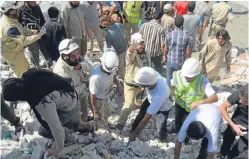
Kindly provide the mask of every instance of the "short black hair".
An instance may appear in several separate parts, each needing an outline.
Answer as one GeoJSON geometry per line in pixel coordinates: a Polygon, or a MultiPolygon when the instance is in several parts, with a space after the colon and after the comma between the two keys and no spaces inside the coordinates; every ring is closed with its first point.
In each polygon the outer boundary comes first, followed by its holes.
{"type": "Polygon", "coordinates": [[[180,28],[181,27],[182,27],[184,23],[184,19],[183,16],[178,16],[178,14],[175,18],[175,23],[176,27],[180,28]]]}
{"type": "Polygon", "coordinates": [[[229,41],[231,39],[229,34],[227,30],[226,29],[223,29],[219,30],[216,34],[216,38],[219,38],[217,37],[222,36],[223,39],[227,41],[229,41]]]}
{"type": "Polygon", "coordinates": [[[55,7],[50,7],[48,10],[48,14],[50,18],[57,18],[59,13],[59,10],[55,7]]]}
{"type": "Polygon", "coordinates": [[[161,19],[163,15],[163,12],[161,11],[156,11],[153,15],[153,19],[161,19]]]}
{"type": "Polygon", "coordinates": [[[189,1],[188,4],[188,10],[189,12],[193,12],[195,8],[196,4],[194,1],[189,1]]]}
{"type": "Polygon", "coordinates": [[[204,137],[206,133],[206,128],[204,124],[202,122],[198,121],[193,121],[195,122],[191,122],[187,129],[187,136],[191,138],[192,139],[198,140],[204,137]]]}

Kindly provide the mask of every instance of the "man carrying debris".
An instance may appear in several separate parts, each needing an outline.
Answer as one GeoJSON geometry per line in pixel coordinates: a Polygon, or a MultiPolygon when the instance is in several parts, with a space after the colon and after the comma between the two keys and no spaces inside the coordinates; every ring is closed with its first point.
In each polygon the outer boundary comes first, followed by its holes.
{"type": "Polygon", "coordinates": [[[23,74],[22,78],[11,78],[5,81],[3,85],[3,96],[5,100],[10,101],[27,101],[41,125],[39,132],[40,135],[46,138],[53,138],[55,141],[55,148],[51,148],[48,152],[55,156],[63,149],[64,144],[70,144],[74,141],[68,129],[72,129],[76,131],[88,131],[93,129],[92,122],[90,123],[82,122],[79,117],[77,112],[79,111],[76,106],[77,100],[77,93],[67,80],[47,70],[33,68],[27,71],[23,74]]]}
{"type": "Polygon", "coordinates": [[[193,140],[201,140],[202,138],[201,147],[197,159],[214,159],[214,154],[218,147],[218,143],[219,131],[220,123],[222,119],[221,114],[217,105],[211,104],[202,104],[194,110],[190,112],[190,113],[184,122],[178,135],[178,137],[175,146],[175,159],[179,159],[180,158],[181,146],[184,141],[186,137],[188,137],[193,140]]]}
{"type": "Polygon", "coordinates": [[[110,115],[110,107],[108,103],[107,103],[113,89],[113,85],[112,87],[114,80],[117,85],[117,89],[119,94],[122,93],[118,90],[122,87],[120,84],[117,80],[115,75],[118,69],[119,64],[119,60],[117,55],[115,51],[109,50],[111,51],[105,51],[101,58],[101,65],[95,67],[92,71],[92,75],[90,78],[89,84],[90,96],[90,100],[93,111],[94,118],[96,122],[98,128],[108,128],[108,119],[110,115]]]}
{"type": "Polygon", "coordinates": [[[248,152],[248,99],[248,84],[247,84],[239,91],[237,91],[230,95],[226,101],[220,106],[220,110],[223,117],[228,123],[229,124],[223,135],[223,144],[222,142],[220,153],[221,151],[221,158],[228,156],[228,158],[235,158],[239,156],[239,158],[243,158],[247,158],[248,152]],[[239,105],[238,106],[235,111],[232,117],[233,118],[230,118],[227,112],[227,108],[228,108],[235,104],[239,105]],[[238,142],[235,141],[235,140],[237,134],[240,138],[238,142]],[[245,156],[241,156],[244,151],[246,152],[246,157],[245,156]],[[232,143],[236,143],[236,144],[232,147],[232,143]]]}
{"type": "Polygon", "coordinates": [[[173,126],[173,130],[169,130],[175,132],[179,132],[182,125],[184,121],[188,115],[190,111],[196,108],[202,104],[208,104],[213,103],[218,101],[218,98],[216,94],[208,80],[204,75],[200,73],[200,65],[199,61],[193,58],[188,58],[184,63],[181,70],[174,72],[173,77],[171,81],[171,87],[175,87],[175,125],[173,126]]]}
{"type": "Polygon", "coordinates": [[[71,83],[72,85],[75,89],[78,95],[79,103],[81,110],[81,118],[84,122],[88,120],[88,95],[89,95],[87,86],[88,80],[83,72],[84,70],[86,73],[90,73],[92,68],[91,65],[85,62],[80,63],[79,60],[80,56],[79,52],[79,48],[77,44],[75,43],[75,39],[73,38],[71,39],[64,39],[59,45],[60,58],[58,60],[53,70],[54,73],[56,73],[61,76],[68,79],[71,79],[71,83]]]}
{"type": "Polygon", "coordinates": [[[23,28],[19,22],[18,21],[18,10],[23,4],[22,2],[14,1],[1,1],[0,4],[0,10],[3,14],[3,15],[0,20],[0,29],[1,49],[1,53],[3,57],[7,60],[10,65],[11,68],[15,73],[17,77],[21,77],[24,71],[25,72],[28,68],[29,70],[29,64],[26,58],[25,59],[23,48],[28,45],[36,41],[41,38],[41,36],[45,34],[46,32],[45,28],[41,29],[39,33],[33,32],[29,29],[27,28],[23,28]]]}
{"type": "Polygon", "coordinates": [[[223,62],[224,57],[226,61],[226,72],[228,73],[230,72],[231,56],[231,52],[232,44],[230,41],[230,37],[228,31],[224,29],[222,29],[216,33],[216,39],[210,39],[208,40],[203,48],[200,53],[200,56],[202,56],[202,73],[206,74],[210,82],[214,82],[220,71],[223,62]]]}
{"type": "Polygon", "coordinates": [[[128,117],[132,111],[133,110],[135,109],[135,100],[136,96],[140,91],[140,87],[134,81],[134,77],[137,71],[143,66],[143,62],[141,57],[143,56],[147,57],[144,51],[144,40],[141,34],[140,33],[136,33],[132,35],[131,40],[131,45],[127,51],[126,58],[126,68],[125,66],[126,71],[124,79],[124,98],[125,102],[122,109],[120,113],[120,116],[117,123],[116,128],[122,130],[126,122],[128,117]]]}
{"type": "Polygon", "coordinates": [[[153,115],[159,114],[163,114],[164,116],[163,122],[161,125],[157,125],[158,132],[159,134],[159,138],[161,141],[165,141],[167,137],[167,124],[168,114],[171,108],[172,104],[170,100],[169,101],[170,94],[170,90],[167,84],[166,83],[166,79],[161,76],[160,74],[150,67],[143,67],[139,69],[134,78],[134,82],[140,86],[141,87],[145,89],[147,95],[147,99],[144,100],[141,106],[141,108],[132,125],[131,134],[129,138],[129,141],[134,141],[139,133],[142,131],[149,121],[153,115]]]}

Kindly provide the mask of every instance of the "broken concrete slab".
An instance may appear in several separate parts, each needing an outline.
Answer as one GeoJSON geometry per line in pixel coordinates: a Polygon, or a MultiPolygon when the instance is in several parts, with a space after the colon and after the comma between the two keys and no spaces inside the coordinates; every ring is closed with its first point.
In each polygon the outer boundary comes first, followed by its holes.
{"type": "Polygon", "coordinates": [[[63,150],[59,153],[58,157],[61,157],[73,151],[79,147],[81,146],[78,144],[74,144],[63,148],[63,150]]]}

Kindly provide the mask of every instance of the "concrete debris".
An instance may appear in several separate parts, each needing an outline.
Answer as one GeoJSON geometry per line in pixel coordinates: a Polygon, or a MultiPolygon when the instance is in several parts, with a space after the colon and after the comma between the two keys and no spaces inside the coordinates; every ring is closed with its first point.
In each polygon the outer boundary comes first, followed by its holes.
{"type": "Polygon", "coordinates": [[[13,150],[3,158],[7,159],[13,159],[17,158],[20,154],[20,151],[16,149],[13,150]]]}

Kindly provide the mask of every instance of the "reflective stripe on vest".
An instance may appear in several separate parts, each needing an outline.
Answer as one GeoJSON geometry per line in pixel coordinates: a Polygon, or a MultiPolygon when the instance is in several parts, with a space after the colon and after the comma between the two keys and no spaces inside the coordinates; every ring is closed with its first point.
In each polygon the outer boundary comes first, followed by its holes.
{"type": "Polygon", "coordinates": [[[178,104],[188,112],[192,111],[191,110],[190,105],[195,101],[202,100],[204,97],[204,93],[201,88],[202,81],[204,77],[205,76],[200,74],[187,86],[185,86],[182,81],[181,72],[182,71],[177,71],[174,75],[173,77],[174,83],[176,87],[175,91],[176,99],[176,103],[178,104]],[[193,88],[195,89],[190,89],[193,88]]]}

